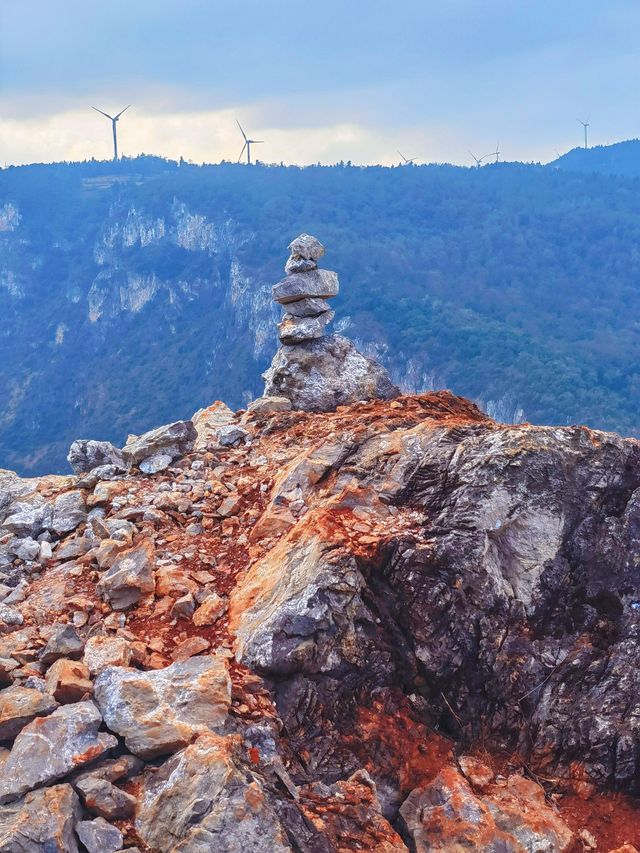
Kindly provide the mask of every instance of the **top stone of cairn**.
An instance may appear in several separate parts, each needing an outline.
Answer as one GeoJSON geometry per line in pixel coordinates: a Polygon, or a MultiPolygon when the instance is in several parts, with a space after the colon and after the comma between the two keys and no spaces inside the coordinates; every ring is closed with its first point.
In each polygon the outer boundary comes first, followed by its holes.
{"type": "Polygon", "coordinates": [[[292,256],[301,259],[309,260],[317,262],[324,253],[325,249],[321,242],[316,238],[310,235],[302,234],[293,240],[288,247],[292,256]]]}

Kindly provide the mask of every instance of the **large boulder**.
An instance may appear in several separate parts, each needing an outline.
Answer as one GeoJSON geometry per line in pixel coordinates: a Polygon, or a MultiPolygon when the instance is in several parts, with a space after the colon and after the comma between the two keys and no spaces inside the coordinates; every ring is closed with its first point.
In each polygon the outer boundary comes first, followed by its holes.
{"type": "Polygon", "coordinates": [[[224,725],[231,702],[231,689],[226,658],[220,655],[195,657],[175,663],[162,670],[142,672],[122,667],[105,668],[98,676],[94,684],[95,697],[108,727],[124,738],[128,749],[142,758],[150,758],[176,751],[192,741],[198,733],[219,729],[224,725]]]}
{"type": "Polygon", "coordinates": [[[290,400],[294,409],[319,412],[335,410],[337,406],[370,399],[392,399],[400,394],[399,389],[393,385],[387,373],[379,363],[359,353],[351,341],[341,336],[334,335],[291,345],[284,345],[279,348],[268,370],[263,375],[265,382],[264,395],[285,397],[290,400]]]}
{"type": "Polygon", "coordinates": [[[86,473],[104,465],[112,465],[124,470],[126,466],[122,452],[108,441],[86,440],[75,440],[70,447],[67,459],[74,473],[79,474],[86,473]]]}
{"type": "Polygon", "coordinates": [[[197,433],[192,421],[178,421],[155,429],[135,438],[124,447],[122,452],[125,460],[129,466],[136,465],[150,457],[160,454],[169,456],[173,459],[184,455],[192,450],[197,437],[197,433]]]}
{"type": "Polygon", "coordinates": [[[5,803],[18,798],[30,790],[62,778],[79,767],[100,757],[103,753],[117,745],[117,739],[109,734],[98,732],[103,720],[93,701],[86,701],[60,707],[47,717],[37,717],[18,734],[4,767],[0,783],[0,803],[5,803]]]}
{"type": "Polygon", "coordinates": [[[0,853],[79,853],[74,827],[80,817],[80,804],[77,796],[69,784],[62,784],[31,792],[18,801],[0,806],[0,853]]]}
{"type": "Polygon", "coordinates": [[[152,848],[165,853],[172,851],[215,851],[221,853],[292,853],[285,833],[260,783],[240,761],[240,738],[235,736],[223,737],[210,733],[200,735],[195,742],[169,759],[156,771],[147,775],[140,790],[136,829],[141,839],[152,848]]]}

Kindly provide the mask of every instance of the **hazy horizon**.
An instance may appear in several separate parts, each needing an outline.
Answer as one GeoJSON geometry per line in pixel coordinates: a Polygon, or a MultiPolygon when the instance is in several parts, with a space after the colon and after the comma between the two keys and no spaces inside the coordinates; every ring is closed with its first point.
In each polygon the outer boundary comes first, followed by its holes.
{"type": "Polygon", "coordinates": [[[266,140],[253,153],[267,163],[304,164],[340,162],[391,165],[400,161],[397,151],[421,161],[471,165],[470,149],[479,157],[495,150],[498,140],[503,160],[546,162],[583,142],[579,118],[590,121],[590,145],[605,144],[638,136],[640,97],[635,84],[640,66],[634,38],[640,29],[640,6],[630,0],[615,0],[607,5],[569,0],[559,9],[548,0],[525,0],[515,8],[504,0],[452,0],[445,5],[411,0],[402,6],[402,14],[391,14],[387,3],[347,4],[327,0],[319,11],[290,2],[248,0],[241,8],[223,0],[140,0],[135,4],[114,0],[108,4],[67,0],[62,6],[41,0],[6,0],[0,10],[0,163],[14,164],[111,157],[111,124],[91,109],[92,105],[113,115],[131,102],[132,106],[119,123],[119,149],[127,157],[145,153],[198,162],[236,161],[243,143],[235,119],[241,120],[249,135],[266,140]]]}

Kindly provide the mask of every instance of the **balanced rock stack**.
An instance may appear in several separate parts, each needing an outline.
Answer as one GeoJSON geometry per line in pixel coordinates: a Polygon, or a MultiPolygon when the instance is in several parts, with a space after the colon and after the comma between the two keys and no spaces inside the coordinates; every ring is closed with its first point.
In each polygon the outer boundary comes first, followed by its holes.
{"type": "Polygon", "coordinates": [[[272,288],[274,300],[284,306],[286,313],[277,327],[281,344],[269,368],[263,375],[265,382],[264,397],[286,398],[294,409],[319,412],[335,410],[337,406],[370,399],[390,399],[399,395],[399,389],[393,385],[383,367],[357,350],[351,341],[341,335],[324,335],[325,327],[334,317],[327,300],[337,295],[339,287],[337,273],[317,268],[318,259],[324,254],[324,246],[314,237],[303,233],[290,244],[291,255],[285,267],[286,277],[272,288]]]}
{"type": "Polygon", "coordinates": [[[280,341],[285,344],[295,344],[322,337],[326,326],[333,318],[335,312],[331,310],[327,300],[337,295],[339,288],[337,273],[328,270],[318,269],[317,262],[324,253],[324,246],[316,238],[303,233],[289,244],[291,255],[285,266],[286,278],[273,287],[273,299],[285,307],[286,312],[278,326],[280,341]]]}

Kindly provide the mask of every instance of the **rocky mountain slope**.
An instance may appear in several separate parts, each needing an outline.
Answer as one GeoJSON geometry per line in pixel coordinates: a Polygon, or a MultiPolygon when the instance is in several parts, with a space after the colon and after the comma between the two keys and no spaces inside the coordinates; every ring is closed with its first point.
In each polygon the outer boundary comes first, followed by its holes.
{"type": "Polygon", "coordinates": [[[583,424],[640,436],[640,375],[633,354],[638,348],[640,218],[636,180],[503,163],[477,170],[440,166],[360,169],[346,165],[303,169],[225,164],[201,167],[144,157],[118,163],[95,162],[0,168],[0,465],[28,475],[65,471],[68,444],[82,436],[123,443],[129,430],[137,433],[189,414],[217,398],[238,409],[261,392],[260,374],[268,365],[275,342],[269,288],[277,274],[282,236],[296,233],[302,222],[330,245],[330,261],[349,285],[336,301],[341,313],[337,330],[384,364],[396,385],[409,393],[450,386],[501,421],[583,424]]]}
{"type": "Polygon", "coordinates": [[[0,478],[0,681],[0,850],[5,851],[222,851],[510,851],[632,851],[640,843],[637,636],[640,624],[640,443],[580,427],[555,428],[497,424],[463,399],[441,392],[353,403],[328,413],[304,412],[265,397],[236,414],[218,402],[184,424],[130,441],[126,464],[104,446],[77,446],[72,457],[79,474],[25,479],[4,471],[0,478]]]}

